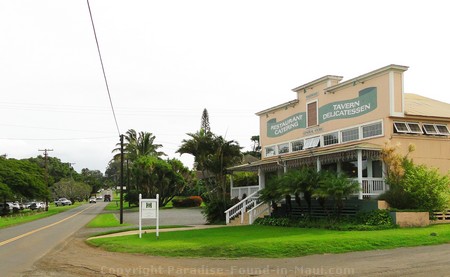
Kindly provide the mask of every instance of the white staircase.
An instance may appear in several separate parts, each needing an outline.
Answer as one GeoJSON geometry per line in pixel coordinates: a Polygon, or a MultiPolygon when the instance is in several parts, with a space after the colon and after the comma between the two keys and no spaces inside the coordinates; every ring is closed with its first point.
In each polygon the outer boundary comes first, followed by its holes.
{"type": "Polygon", "coordinates": [[[258,217],[262,217],[270,214],[270,205],[266,203],[259,200],[259,191],[256,191],[248,196],[232,207],[225,212],[226,216],[226,225],[251,225],[258,217]]]}

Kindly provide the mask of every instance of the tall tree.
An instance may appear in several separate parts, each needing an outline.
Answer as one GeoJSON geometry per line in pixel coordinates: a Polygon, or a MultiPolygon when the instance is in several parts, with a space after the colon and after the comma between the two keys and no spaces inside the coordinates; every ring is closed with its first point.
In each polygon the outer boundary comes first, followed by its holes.
{"type": "Polygon", "coordinates": [[[205,108],[202,113],[201,124],[200,129],[206,131],[204,132],[209,133],[211,131],[210,128],[209,117],[207,109],[205,108]]]}

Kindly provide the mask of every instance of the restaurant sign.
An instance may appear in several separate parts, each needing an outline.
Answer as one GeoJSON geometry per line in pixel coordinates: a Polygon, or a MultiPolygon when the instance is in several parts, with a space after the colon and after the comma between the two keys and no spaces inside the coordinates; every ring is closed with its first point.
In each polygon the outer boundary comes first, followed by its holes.
{"type": "Polygon", "coordinates": [[[293,115],[279,122],[277,122],[275,118],[271,119],[267,122],[267,133],[268,137],[277,137],[285,134],[293,130],[300,128],[305,128],[306,126],[306,114],[305,112],[301,112],[293,115]]]}
{"type": "Polygon", "coordinates": [[[377,108],[377,87],[371,87],[361,90],[359,93],[359,97],[352,99],[336,102],[331,103],[323,106],[319,108],[319,123],[323,123],[331,120],[349,118],[357,117],[370,112],[377,108]]]}

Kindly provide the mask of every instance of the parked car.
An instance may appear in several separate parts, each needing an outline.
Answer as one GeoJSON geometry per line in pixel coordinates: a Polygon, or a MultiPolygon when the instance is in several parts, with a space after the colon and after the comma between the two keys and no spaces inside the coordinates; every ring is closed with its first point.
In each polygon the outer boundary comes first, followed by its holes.
{"type": "Polygon", "coordinates": [[[96,199],[95,196],[93,196],[89,199],[89,203],[96,203],[96,199]]]}
{"type": "Polygon", "coordinates": [[[103,196],[99,195],[100,196],[97,196],[96,200],[101,200],[99,201],[103,200],[103,196]]]}
{"type": "Polygon", "coordinates": [[[17,201],[15,202],[8,202],[8,203],[12,208],[13,211],[16,212],[20,210],[20,206],[18,202],[17,201]]]}
{"type": "Polygon", "coordinates": [[[29,205],[29,209],[34,210],[40,210],[45,209],[45,203],[41,202],[31,202],[29,205]]]}
{"type": "Polygon", "coordinates": [[[1,202],[0,205],[0,214],[4,212],[8,213],[12,211],[13,209],[12,205],[9,202],[5,203],[1,202]]]}
{"type": "Polygon", "coordinates": [[[61,206],[72,205],[72,201],[67,199],[68,198],[60,198],[54,202],[56,206],[61,206]]]}

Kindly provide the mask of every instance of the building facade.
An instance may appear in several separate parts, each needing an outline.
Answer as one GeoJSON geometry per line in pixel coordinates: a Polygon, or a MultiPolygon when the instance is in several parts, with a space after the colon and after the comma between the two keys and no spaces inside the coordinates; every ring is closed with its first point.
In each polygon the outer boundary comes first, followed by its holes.
{"type": "Polygon", "coordinates": [[[415,144],[416,150],[411,154],[414,162],[436,168],[445,175],[450,169],[450,104],[413,94],[404,93],[403,76],[408,67],[397,65],[389,65],[346,81],[340,76],[328,75],[292,89],[296,96],[294,100],[257,112],[260,120],[260,142],[262,149],[262,160],[232,168],[231,171],[258,171],[260,185],[256,188],[232,188],[232,197],[241,197],[263,188],[268,175],[306,166],[314,166],[318,170],[325,169],[343,173],[359,182],[361,189],[358,198],[375,198],[387,189],[384,178],[385,169],[380,157],[380,152],[386,143],[398,145],[401,152],[407,153],[409,144],[415,144]]]}

